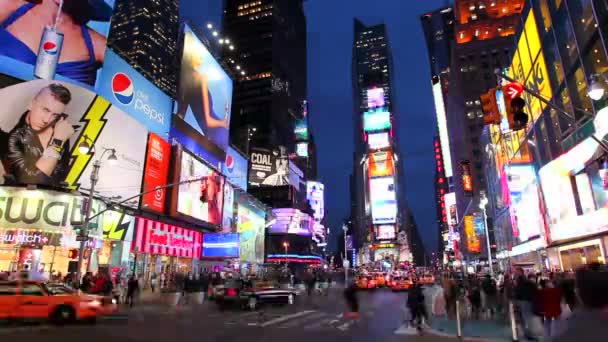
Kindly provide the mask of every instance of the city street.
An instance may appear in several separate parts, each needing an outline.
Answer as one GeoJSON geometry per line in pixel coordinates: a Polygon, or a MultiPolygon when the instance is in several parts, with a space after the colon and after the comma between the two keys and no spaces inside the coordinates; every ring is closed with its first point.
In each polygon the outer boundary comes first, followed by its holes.
{"type": "Polygon", "coordinates": [[[18,337],[20,342],[38,341],[42,338],[49,342],[62,342],[67,340],[127,342],[150,341],[182,341],[291,341],[440,341],[444,339],[433,336],[413,336],[399,335],[395,333],[401,325],[404,316],[403,309],[407,293],[396,293],[383,289],[360,293],[360,301],[362,316],[360,321],[355,323],[341,318],[345,307],[340,289],[332,289],[327,297],[316,295],[311,299],[304,296],[296,305],[289,307],[269,307],[256,312],[244,311],[218,311],[212,303],[195,308],[185,308],[181,310],[170,310],[166,307],[146,305],[130,310],[128,318],[99,322],[93,326],[81,325],[64,327],[44,326],[16,326],[0,328],[0,339],[5,340],[18,337]]]}

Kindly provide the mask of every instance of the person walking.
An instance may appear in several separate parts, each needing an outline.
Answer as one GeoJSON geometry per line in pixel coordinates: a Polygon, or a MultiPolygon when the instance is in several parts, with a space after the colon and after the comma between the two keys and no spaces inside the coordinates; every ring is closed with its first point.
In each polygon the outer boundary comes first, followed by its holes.
{"type": "Polygon", "coordinates": [[[355,320],[359,319],[360,315],[359,314],[359,304],[358,300],[356,283],[351,279],[346,286],[343,294],[349,310],[344,316],[347,318],[355,320]]]}
{"type": "Polygon", "coordinates": [[[153,293],[154,293],[156,288],[158,284],[158,277],[156,273],[152,273],[150,281],[151,291],[153,293]]]}
{"type": "Polygon", "coordinates": [[[482,290],[484,294],[485,298],[485,309],[487,313],[490,318],[495,314],[497,303],[497,292],[498,292],[496,283],[488,273],[484,279],[482,283],[482,290]]]}
{"type": "Polygon", "coordinates": [[[422,289],[420,285],[417,281],[414,281],[413,287],[408,291],[407,305],[410,312],[410,321],[411,325],[415,326],[418,330],[422,330],[422,324],[427,321],[428,321],[428,317],[424,303],[425,299],[422,289]]]}
{"type": "Polygon", "coordinates": [[[522,270],[519,269],[514,291],[514,296],[516,304],[519,309],[520,317],[524,331],[525,338],[535,340],[537,339],[534,325],[535,316],[534,309],[534,304],[535,300],[538,300],[538,291],[534,280],[534,276],[532,273],[527,279],[522,270]]]}
{"type": "Polygon", "coordinates": [[[129,307],[133,307],[134,303],[134,299],[135,295],[139,292],[139,283],[135,276],[136,275],[131,275],[127,284],[127,302],[129,306],[129,307]]]}
{"type": "Polygon", "coordinates": [[[541,289],[539,290],[539,294],[542,307],[542,311],[544,322],[544,334],[545,340],[550,339],[554,335],[555,329],[554,325],[557,323],[561,315],[561,306],[562,294],[560,289],[553,286],[552,281],[543,279],[540,282],[541,289]]]}

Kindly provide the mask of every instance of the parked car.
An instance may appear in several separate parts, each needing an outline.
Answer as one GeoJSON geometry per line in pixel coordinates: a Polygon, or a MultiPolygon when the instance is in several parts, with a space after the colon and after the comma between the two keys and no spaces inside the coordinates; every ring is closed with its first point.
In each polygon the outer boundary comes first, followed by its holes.
{"type": "Polygon", "coordinates": [[[56,324],[70,323],[77,320],[84,320],[93,322],[99,317],[116,313],[117,305],[113,298],[95,295],[84,294],[69,287],[53,284],[49,287],[45,282],[31,281],[0,281],[0,320],[48,320],[56,324]]]}
{"type": "Polygon", "coordinates": [[[273,282],[267,282],[256,280],[251,280],[247,281],[240,279],[230,279],[224,284],[223,288],[217,290],[215,294],[215,301],[219,309],[223,310],[230,307],[245,309],[254,310],[265,304],[274,304],[291,305],[295,303],[297,292],[293,289],[288,288],[282,289],[275,286],[273,282]]]}

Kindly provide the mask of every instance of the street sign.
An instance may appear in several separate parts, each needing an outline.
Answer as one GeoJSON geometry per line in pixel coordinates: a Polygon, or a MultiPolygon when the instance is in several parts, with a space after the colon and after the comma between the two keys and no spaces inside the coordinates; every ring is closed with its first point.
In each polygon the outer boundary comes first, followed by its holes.
{"type": "Polygon", "coordinates": [[[522,93],[524,89],[522,84],[518,82],[513,82],[509,83],[504,86],[505,92],[511,100],[517,97],[522,93]]]}
{"type": "Polygon", "coordinates": [[[79,235],[77,236],[76,237],[76,241],[80,242],[83,241],[88,241],[89,237],[87,236],[83,236],[79,235]]]}

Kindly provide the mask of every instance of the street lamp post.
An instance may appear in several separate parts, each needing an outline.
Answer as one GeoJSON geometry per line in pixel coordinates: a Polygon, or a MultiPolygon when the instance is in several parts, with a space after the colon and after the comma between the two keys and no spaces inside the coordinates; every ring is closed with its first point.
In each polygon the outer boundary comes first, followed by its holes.
{"type": "Polygon", "coordinates": [[[488,200],[484,192],[483,194],[483,191],[480,195],[480,201],[479,206],[482,211],[486,238],[487,251],[488,255],[488,259],[490,275],[492,278],[494,277],[492,261],[491,247],[490,242],[489,234],[487,217],[486,206],[488,204],[488,200]]]}
{"type": "Polygon", "coordinates": [[[287,259],[288,249],[290,245],[289,242],[285,241],[283,243],[285,259],[285,267],[286,269],[288,264],[287,259]]]}
{"type": "MultiPolygon", "coordinates": [[[[95,186],[99,178],[99,173],[101,166],[101,162],[106,153],[110,153],[107,160],[111,163],[115,163],[117,161],[116,150],[111,148],[103,148],[103,151],[99,159],[96,160],[93,165],[93,169],[90,176],[91,185],[90,186],[88,197],[86,204],[86,210],[84,222],[79,237],[80,242],[77,269],[77,274],[76,283],[80,285],[82,274],[82,266],[84,254],[88,240],[88,233],[91,217],[91,213],[93,202],[93,197],[95,190],[95,186]]],[[[79,144],[79,152],[83,154],[87,154],[94,150],[93,142],[86,135],[82,137],[85,139],[79,144]],[[90,140],[91,145],[88,144],[90,140]]]]}
{"type": "Polygon", "coordinates": [[[348,227],[347,225],[343,225],[344,239],[344,253],[343,264],[345,275],[345,287],[348,287],[348,270],[350,265],[348,260],[347,249],[347,235],[348,227]]]}

